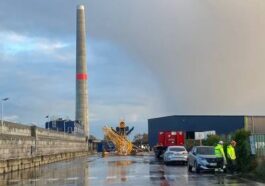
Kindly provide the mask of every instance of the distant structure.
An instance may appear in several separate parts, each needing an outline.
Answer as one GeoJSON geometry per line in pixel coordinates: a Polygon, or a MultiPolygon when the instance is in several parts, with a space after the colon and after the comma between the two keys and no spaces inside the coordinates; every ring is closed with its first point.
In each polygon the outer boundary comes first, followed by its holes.
{"type": "Polygon", "coordinates": [[[158,136],[159,132],[174,131],[182,131],[186,133],[186,139],[194,139],[195,134],[193,133],[196,132],[209,131],[214,130],[219,135],[227,135],[234,132],[238,129],[242,129],[243,128],[250,131],[253,134],[261,134],[265,133],[265,116],[252,116],[234,115],[236,116],[228,115],[230,116],[222,115],[172,115],[174,116],[169,116],[157,118],[148,119],[148,142],[151,148],[152,147],[157,144],[158,140],[158,136]]]}
{"type": "Polygon", "coordinates": [[[116,127],[116,130],[111,127],[112,130],[116,133],[121,136],[128,136],[134,129],[134,128],[133,126],[130,130],[128,126],[127,127],[124,121],[121,121],[118,127],[116,127]]]}
{"type": "Polygon", "coordinates": [[[49,130],[53,130],[61,132],[69,133],[73,134],[84,135],[84,133],[83,126],[78,121],[74,121],[66,119],[65,119],[60,118],[56,119],[49,121],[45,123],[45,128],[49,130]]]}
{"type": "Polygon", "coordinates": [[[134,127],[133,126],[130,130],[126,125],[124,121],[121,121],[118,127],[117,126],[115,131],[112,127],[110,127],[104,126],[103,129],[104,134],[106,138],[107,139],[111,141],[115,146],[118,155],[128,155],[132,152],[134,147],[131,141],[129,140],[127,135],[128,135],[133,131],[134,127]]]}
{"type": "Polygon", "coordinates": [[[86,53],[86,41],[85,20],[85,13],[84,6],[82,5],[78,5],[77,8],[77,15],[76,36],[76,120],[81,122],[81,123],[84,128],[84,135],[88,137],[89,130],[88,132],[89,127],[88,118],[88,99],[87,78],[87,74],[86,53]]]}

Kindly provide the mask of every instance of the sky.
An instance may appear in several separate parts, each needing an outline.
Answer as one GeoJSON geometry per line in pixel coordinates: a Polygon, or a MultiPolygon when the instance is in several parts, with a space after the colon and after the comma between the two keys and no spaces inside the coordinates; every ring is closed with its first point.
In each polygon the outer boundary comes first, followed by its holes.
{"type": "Polygon", "coordinates": [[[103,125],[116,126],[122,118],[131,126],[136,127],[133,134],[147,132],[147,118],[175,115],[265,115],[265,87],[264,83],[265,75],[265,0],[220,0],[216,1],[208,0],[129,0],[74,0],[70,1],[60,0],[37,1],[33,0],[5,0],[0,2],[0,98],[10,97],[8,101],[4,103],[4,119],[30,125],[35,124],[43,128],[47,115],[75,119],[75,50],[76,6],[84,3],[86,12],[87,52],[89,99],[90,133],[98,137],[103,137],[102,130],[103,125]]]}

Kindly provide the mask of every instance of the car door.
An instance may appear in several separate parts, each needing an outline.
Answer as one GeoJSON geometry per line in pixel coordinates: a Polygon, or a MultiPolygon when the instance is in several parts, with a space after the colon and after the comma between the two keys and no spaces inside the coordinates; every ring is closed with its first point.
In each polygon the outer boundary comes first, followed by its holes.
{"type": "Polygon", "coordinates": [[[167,159],[168,154],[169,150],[169,148],[168,146],[164,154],[164,156],[163,158],[165,159],[163,160],[167,159]]]}

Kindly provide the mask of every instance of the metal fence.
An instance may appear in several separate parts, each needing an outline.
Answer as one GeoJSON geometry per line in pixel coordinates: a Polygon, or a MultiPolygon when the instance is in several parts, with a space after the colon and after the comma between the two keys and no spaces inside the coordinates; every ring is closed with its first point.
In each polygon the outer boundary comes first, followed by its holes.
{"type": "Polygon", "coordinates": [[[265,134],[254,134],[250,136],[251,154],[256,154],[258,156],[265,156],[265,134]]]}

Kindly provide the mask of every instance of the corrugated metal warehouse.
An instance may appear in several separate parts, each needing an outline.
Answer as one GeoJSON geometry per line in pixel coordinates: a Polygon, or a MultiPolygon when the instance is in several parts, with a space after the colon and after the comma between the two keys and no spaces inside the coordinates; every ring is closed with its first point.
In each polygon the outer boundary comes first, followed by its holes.
{"type": "Polygon", "coordinates": [[[157,144],[158,136],[159,131],[183,131],[185,132],[190,131],[199,132],[204,131],[215,130],[217,134],[228,134],[237,130],[238,129],[244,128],[251,131],[252,133],[259,134],[265,133],[265,116],[207,116],[203,115],[199,116],[183,115],[176,115],[172,116],[169,116],[157,118],[153,118],[148,120],[148,137],[149,145],[152,147],[157,144]]]}

